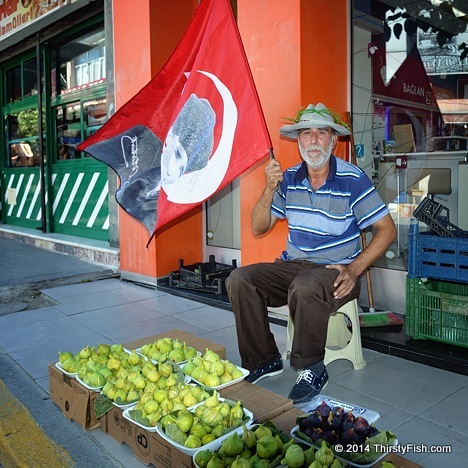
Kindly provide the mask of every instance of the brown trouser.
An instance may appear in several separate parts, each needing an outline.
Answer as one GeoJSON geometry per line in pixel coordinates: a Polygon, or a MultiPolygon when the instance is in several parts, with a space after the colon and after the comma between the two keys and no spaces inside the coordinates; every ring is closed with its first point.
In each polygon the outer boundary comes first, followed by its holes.
{"type": "Polygon", "coordinates": [[[251,371],[270,363],[279,353],[274,337],[270,330],[267,307],[279,307],[287,304],[295,326],[290,362],[291,366],[296,369],[302,369],[324,359],[328,322],[331,313],[339,309],[342,305],[359,296],[360,288],[359,279],[351,295],[341,299],[335,299],[333,294],[335,289],[333,285],[339,271],[304,260],[286,261],[278,259],[273,263],[261,263],[240,267],[232,271],[226,282],[226,286],[232,309],[235,315],[239,350],[243,367],[251,371]]]}

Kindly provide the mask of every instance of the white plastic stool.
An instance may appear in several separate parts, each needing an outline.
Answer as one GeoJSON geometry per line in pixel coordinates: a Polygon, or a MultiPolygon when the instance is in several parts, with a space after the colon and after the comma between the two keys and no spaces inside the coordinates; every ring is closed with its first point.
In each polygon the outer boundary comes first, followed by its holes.
{"type": "MultiPolygon", "coordinates": [[[[358,370],[366,367],[366,362],[363,358],[357,301],[356,299],[345,304],[337,311],[330,316],[328,327],[324,363],[326,365],[333,361],[340,359],[347,359],[353,363],[354,369],[358,370]],[[345,314],[350,320],[352,327],[352,332],[348,329],[345,314]]],[[[294,324],[289,314],[288,316],[287,331],[287,342],[286,346],[285,359],[289,359],[291,354],[292,342],[294,334],[294,324]]]]}

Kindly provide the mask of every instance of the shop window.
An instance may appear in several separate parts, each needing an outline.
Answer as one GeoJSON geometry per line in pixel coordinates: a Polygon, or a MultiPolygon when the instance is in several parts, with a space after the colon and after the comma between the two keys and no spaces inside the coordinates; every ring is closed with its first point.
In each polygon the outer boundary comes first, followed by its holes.
{"type": "Polygon", "coordinates": [[[414,210],[426,195],[449,209],[451,222],[466,230],[468,225],[463,225],[463,202],[459,196],[459,187],[468,185],[468,180],[463,180],[460,163],[468,158],[468,30],[464,16],[468,11],[459,11],[463,2],[441,2],[384,0],[368,2],[355,0],[354,5],[352,101],[354,140],[364,148],[357,162],[368,174],[388,207],[397,226],[398,238],[384,256],[376,262],[376,266],[400,270],[407,270],[409,222],[414,210]]]}
{"type": "Polygon", "coordinates": [[[37,69],[36,58],[34,58],[23,63],[23,97],[27,97],[35,95],[38,93],[37,84],[37,69]]]}
{"type": "Polygon", "coordinates": [[[57,160],[62,161],[66,160],[79,159],[88,155],[75,149],[79,143],[93,134],[105,123],[107,116],[106,98],[100,99],[92,99],[84,102],[76,101],[56,107],[55,112],[55,124],[57,131],[57,160]]]}
{"type": "Polygon", "coordinates": [[[64,95],[103,84],[106,78],[105,61],[104,30],[101,26],[99,29],[86,33],[63,44],[57,45],[52,51],[52,97],[64,95]]]}
{"type": "Polygon", "coordinates": [[[6,82],[5,93],[6,104],[13,104],[22,100],[23,99],[37,94],[38,90],[37,85],[37,70],[36,59],[32,58],[21,62],[21,63],[10,68],[5,71],[6,82]]]}
{"type": "Polygon", "coordinates": [[[21,66],[17,66],[6,71],[6,103],[13,103],[22,99],[21,78],[21,66]]]}
{"type": "Polygon", "coordinates": [[[8,163],[9,167],[30,167],[39,166],[40,162],[40,144],[38,122],[38,108],[32,108],[7,115],[5,121],[6,126],[8,163]]]}

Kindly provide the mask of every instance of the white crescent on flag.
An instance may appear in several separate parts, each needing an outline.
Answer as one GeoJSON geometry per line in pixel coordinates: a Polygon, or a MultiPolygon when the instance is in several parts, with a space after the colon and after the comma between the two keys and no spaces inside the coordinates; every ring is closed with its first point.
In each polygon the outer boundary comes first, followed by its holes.
{"type": "MultiPolygon", "coordinates": [[[[210,158],[206,166],[202,169],[184,174],[169,183],[162,179],[162,187],[167,195],[168,200],[174,203],[185,204],[201,202],[216,192],[224,178],[229,166],[234,138],[237,124],[238,112],[235,102],[230,91],[216,75],[202,70],[196,71],[203,74],[212,80],[215,86],[220,94],[224,104],[223,115],[223,128],[217,149],[210,158]]],[[[163,156],[161,170],[163,174],[168,170],[167,166],[168,162],[163,156]]]]}

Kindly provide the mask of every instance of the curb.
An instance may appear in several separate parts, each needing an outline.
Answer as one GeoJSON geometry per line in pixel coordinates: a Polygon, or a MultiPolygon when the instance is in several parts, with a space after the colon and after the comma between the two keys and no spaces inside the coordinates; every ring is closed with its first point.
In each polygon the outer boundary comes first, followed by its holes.
{"type": "Polygon", "coordinates": [[[46,466],[52,468],[64,468],[73,466],[74,462],[66,451],[51,440],[37,424],[28,411],[9,391],[4,382],[0,379],[0,462],[6,467],[46,466]]]}

